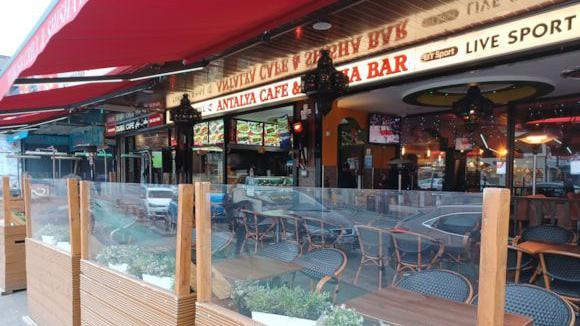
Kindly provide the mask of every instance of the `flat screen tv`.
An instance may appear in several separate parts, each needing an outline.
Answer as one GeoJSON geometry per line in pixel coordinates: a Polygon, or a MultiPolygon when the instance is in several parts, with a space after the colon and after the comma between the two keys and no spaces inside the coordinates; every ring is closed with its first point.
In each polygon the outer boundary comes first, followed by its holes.
{"type": "Polygon", "coordinates": [[[387,115],[383,114],[371,113],[369,116],[369,143],[374,144],[400,144],[400,128],[401,118],[387,115]]]}

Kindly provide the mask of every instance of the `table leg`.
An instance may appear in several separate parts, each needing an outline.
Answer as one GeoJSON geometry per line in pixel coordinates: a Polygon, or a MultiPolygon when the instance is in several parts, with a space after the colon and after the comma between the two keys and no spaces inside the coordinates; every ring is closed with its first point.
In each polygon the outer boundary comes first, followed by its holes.
{"type": "Polygon", "coordinates": [[[518,251],[516,253],[517,257],[516,266],[515,278],[514,281],[516,284],[519,283],[520,276],[521,270],[522,252],[518,251]]]}

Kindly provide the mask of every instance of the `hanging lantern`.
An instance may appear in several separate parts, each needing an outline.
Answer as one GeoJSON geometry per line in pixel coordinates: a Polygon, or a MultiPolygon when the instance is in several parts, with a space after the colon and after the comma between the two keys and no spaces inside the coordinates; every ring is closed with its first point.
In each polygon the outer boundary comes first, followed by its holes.
{"type": "Polygon", "coordinates": [[[201,120],[201,113],[197,110],[191,106],[191,103],[189,99],[188,94],[184,94],[182,98],[179,106],[171,110],[171,118],[175,124],[186,125],[192,125],[201,120]]]}
{"type": "Polygon", "coordinates": [[[464,121],[466,128],[471,131],[472,130],[479,125],[481,119],[490,115],[495,104],[481,94],[481,89],[477,86],[470,86],[465,97],[453,103],[453,112],[464,121]]]}
{"type": "Polygon", "coordinates": [[[301,91],[320,100],[325,101],[327,105],[322,105],[322,112],[325,116],[331,109],[330,104],[333,100],[345,93],[348,88],[349,81],[347,76],[342,72],[336,70],[328,50],[321,50],[316,70],[306,73],[301,79],[301,91]]]}

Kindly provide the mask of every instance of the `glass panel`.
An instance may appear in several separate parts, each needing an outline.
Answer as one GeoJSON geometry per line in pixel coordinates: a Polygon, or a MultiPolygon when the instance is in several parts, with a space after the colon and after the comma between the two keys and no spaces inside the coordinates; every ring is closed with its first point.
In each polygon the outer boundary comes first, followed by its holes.
{"type": "Polygon", "coordinates": [[[170,291],[174,290],[175,274],[176,227],[177,218],[178,196],[177,186],[170,185],[109,183],[91,183],[90,197],[91,219],[90,228],[89,259],[103,266],[144,281],[165,290],[170,291]]]}
{"type": "Polygon", "coordinates": [[[481,118],[476,125],[468,125],[462,119],[451,113],[440,113],[404,118],[402,132],[402,154],[405,162],[401,168],[402,172],[402,189],[470,191],[477,192],[482,191],[486,187],[506,186],[506,177],[505,160],[507,152],[507,116],[505,107],[493,108],[493,114],[481,118]]]}
{"type": "Polygon", "coordinates": [[[71,249],[70,238],[70,229],[67,194],[67,179],[30,179],[31,195],[30,211],[32,238],[64,251],[70,254],[71,249]]]}
{"type": "MultiPolygon", "coordinates": [[[[239,185],[212,185],[207,200],[211,205],[214,302],[268,325],[297,323],[284,318],[291,317],[310,320],[311,325],[318,319],[320,325],[382,325],[417,324],[426,295],[429,300],[453,300],[459,302],[465,310],[477,309],[466,303],[477,290],[479,266],[479,235],[482,207],[482,194],[412,191],[333,189],[239,185]]],[[[440,313],[433,324],[445,324],[444,318],[455,318],[440,313]]],[[[440,301],[443,307],[448,301],[440,301]]]]}

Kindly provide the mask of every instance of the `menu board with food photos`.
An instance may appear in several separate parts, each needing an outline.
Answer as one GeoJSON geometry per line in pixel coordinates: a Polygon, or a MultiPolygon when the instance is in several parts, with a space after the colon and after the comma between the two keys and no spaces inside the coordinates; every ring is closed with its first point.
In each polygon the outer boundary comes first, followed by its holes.
{"type": "Polygon", "coordinates": [[[203,146],[208,144],[209,140],[209,126],[208,122],[203,122],[194,125],[194,146],[203,146]]]}
{"type": "Polygon", "coordinates": [[[224,120],[220,119],[221,120],[214,120],[209,122],[209,144],[216,145],[225,143],[224,142],[224,120]]]}
{"type": "Polygon", "coordinates": [[[236,144],[259,145],[263,145],[264,123],[260,122],[239,120],[236,120],[236,144]]]}
{"type": "Polygon", "coordinates": [[[278,124],[276,123],[266,123],[264,129],[265,127],[264,136],[264,146],[270,146],[279,147],[280,145],[280,128],[278,124]]]}

